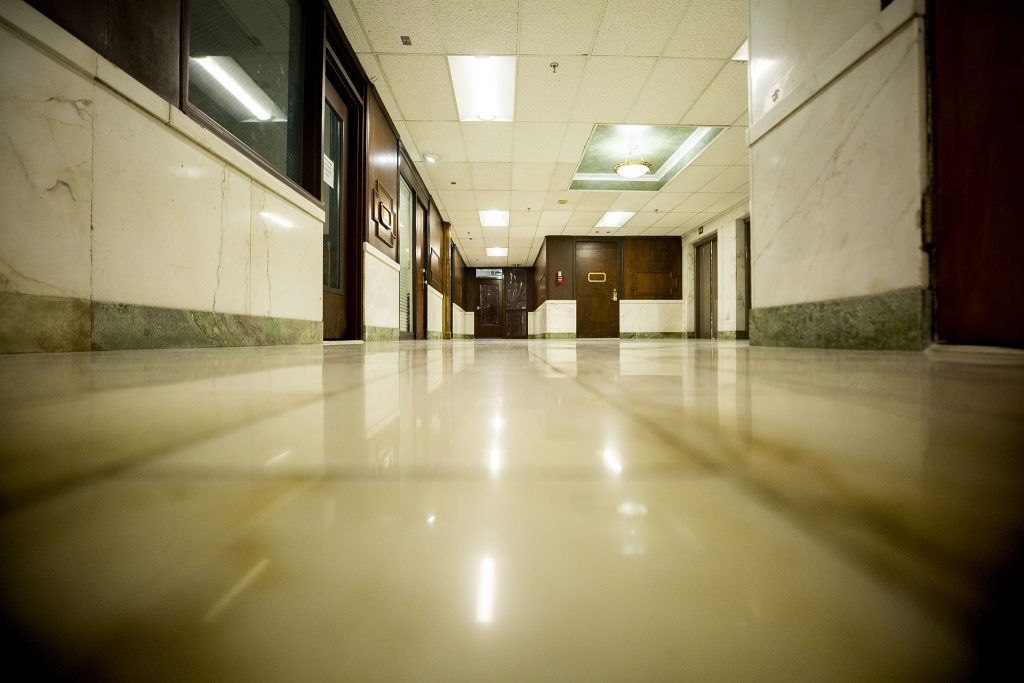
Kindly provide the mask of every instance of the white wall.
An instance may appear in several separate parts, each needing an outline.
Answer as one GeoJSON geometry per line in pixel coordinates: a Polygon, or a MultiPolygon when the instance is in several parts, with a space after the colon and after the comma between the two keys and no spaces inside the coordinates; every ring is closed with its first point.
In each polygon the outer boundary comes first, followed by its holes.
{"type": "Polygon", "coordinates": [[[466,317],[465,312],[459,305],[452,303],[452,332],[453,338],[459,338],[465,335],[466,323],[466,317]]]}
{"type": "Polygon", "coordinates": [[[4,291],[108,302],[319,321],[322,317],[321,267],[323,211],[19,0],[0,2],[0,217],[0,286],[4,291]]]}
{"type": "Polygon", "coordinates": [[[400,317],[399,301],[400,291],[399,281],[400,277],[400,265],[368,243],[363,242],[363,327],[387,328],[398,332],[400,317]]]}
{"type": "MultiPolygon", "coordinates": [[[[432,286],[428,284],[427,289],[427,326],[428,338],[433,332],[438,338],[442,334],[443,328],[443,295],[432,286]]],[[[396,308],[397,306],[397,297],[396,299],[396,308]]]]}
{"type": "Polygon", "coordinates": [[[752,194],[752,295],[754,308],[885,293],[903,288],[928,286],[927,262],[921,246],[919,209],[927,181],[926,162],[923,23],[912,0],[898,0],[881,13],[875,0],[786,1],[756,0],[751,4],[752,194]],[[778,90],[777,101],[770,107],[763,101],[778,90]]]}
{"type": "Polygon", "coordinates": [[[558,335],[571,334],[576,335],[576,300],[547,300],[538,307],[534,314],[535,334],[539,335],[554,334],[558,335]]]}
{"type": "Polygon", "coordinates": [[[619,305],[619,324],[620,334],[665,333],[683,333],[684,303],[680,300],[620,300],[619,305]]]}

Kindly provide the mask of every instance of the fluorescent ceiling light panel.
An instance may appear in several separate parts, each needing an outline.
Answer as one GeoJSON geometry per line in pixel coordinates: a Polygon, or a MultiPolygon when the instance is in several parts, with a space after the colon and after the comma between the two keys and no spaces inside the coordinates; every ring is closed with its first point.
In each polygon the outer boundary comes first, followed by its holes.
{"type": "Polygon", "coordinates": [[[731,60],[736,61],[740,61],[745,62],[749,61],[749,39],[740,46],[736,52],[731,58],[731,60]]]}
{"type": "Polygon", "coordinates": [[[480,223],[482,227],[508,227],[510,212],[506,210],[486,210],[479,211],[480,223]]]}
{"type": "Polygon", "coordinates": [[[201,68],[199,82],[199,86],[242,120],[253,121],[285,121],[286,117],[267,94],[257,85],[243,68],[231,57],[221,56],[190,58],[201,68]],[[213,87],[209,78],[203,78],[206,74],[221,87],[213,87]],[[239,113],[238,103],[252,118],[247,117],[245,113],[239,113]],[[228,100],[223,97],[225,90],[234,99],[228,100]]]}
{"type": "Polygon", "coordinates": [[[489,257],[496,257],[507,256],[507,248],[503,247],[487,247],[486,252],[489,257]]]}
{"type": "Polygon", "coordinates": [[[604,228],[620,228],[629,220],[634,216],[636,212],[624,211],[607,211],[602,217],[595,227],[604,228]]]}
{"type": "Polygon", "coordinates": [[[516,56],[449,56],[448,60],[459,113],[459,120],[464,121],[513,121],[514,112],[516,64],[516,56]]]}

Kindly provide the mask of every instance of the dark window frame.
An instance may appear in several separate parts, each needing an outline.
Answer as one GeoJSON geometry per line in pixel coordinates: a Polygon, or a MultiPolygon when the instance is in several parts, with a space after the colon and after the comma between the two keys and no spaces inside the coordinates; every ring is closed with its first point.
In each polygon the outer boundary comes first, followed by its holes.
{"type": "Polygon", "coordinates": [[[202,110],[188,100],[189,82],[188,64],[190,48],[190,32],[191,0],[182,0],[179,107],[183,113],[216,135],[268,173],[322,208],[320,174],[322,167],[321,153],[315,153],[322,145],[322,129],[323,78],[315,78],[318,72],[322,77],[325,54],[325,7],[317,0],[299,0],[303,9],[302,43],[305,77],[303,81],[303,104],[301,146],[303,152],[301,184],[288,176],[235,136],[202,110]]]}

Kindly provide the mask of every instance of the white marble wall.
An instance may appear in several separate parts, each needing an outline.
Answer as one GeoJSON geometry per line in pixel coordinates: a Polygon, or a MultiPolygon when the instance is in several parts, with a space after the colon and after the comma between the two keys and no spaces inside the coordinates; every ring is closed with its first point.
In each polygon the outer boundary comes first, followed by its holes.
{"type": "Polygon", "coordinates": [[[745,256],[742,241],[737,238],[740,222],[752,213],[748,202],[742,202],[705,224],[701,234],[695,229],[683,236],[683,332],[695,333],[695,244],[717,235],[716,270],[717,300],[717,330],[728,332],[745,329],[745,256]]]}
{"type": "Polygon", "coordinates": [[[535,334],[541,335],[548,334],[576,334],[576,300],[548,300],[541,304],[535,313],[535,334]]]}
{"type": "Polygon", "coordinates": [[[428,284],[427,289],[427,333],[432,333],[441,334],[443,330],[443,313],[444,302],[442,293],[438,291],[432,286],[428,284]]]}
{"type": "Polygon", "coordinates": [[[621,300],[619,304],[619,320],[620,334],[637,333],[681,333],[683,329],[683,321],[684,305],[682,300],[621,300]]]}
{"type": "MultiPolygon", "coordinates": [[[[926,162],[923,21],[914,15],[914,4],[908,0],[899,0],[873,18],[832,54],[832,62],[853,64],[835,79],[818,88],[819,74],[799,88],[803,104],[780,120],[752,127],[752,295],[754,308],[884,293],[909,287],[928,285],[927,261],[921,247],[919,207],[926,184],[926,162]]],[[[833,36],[832,43],[850,32],[857,12],[830,14],[826,3],[766,1],[751,5],[751,64],[770,59],[797,65],[809,63],[803,40],[818,40],[814,35],[833,36]],[[801,39],[783,27],[813,25],[818,28],[801,39]],[[758,45],[774,45],[771,52],[761,53],[758,45]]],[[[759,77],[751,77],[756,90],[759,77]]]]}
{"type": "Polygon", "coordinates": [[[536,312],[530,311],[528,314],[528,337],[531,337],[536,334],[536,312]]]}
{"type": "Polygon", "coordinates": [[[474,311],[466,311],[465,314],[465,334],[471,337],[475,337],[475,315],[474,311]]]}
{"type": "Polygon", "coordinates": [[[452,307],[452,332],[453,338],[458,338],[465,335],[465,325],[466,321],[465,312],[462,308],[453,302],[452,307]]]}
{"type": "Polygon", "coordinates": [[[20,0],[0,2],[0,217],[0,290],[162,307],[312,320],[321,320],[322,210],[214,136],[20,0]]]}
{"type": "Polygon", "coordinates": [[[363,242],[363,326],[398,329],[400,316],[399,304],[400,288],[399,282],[400,265],[368,243],[363,242]]]}

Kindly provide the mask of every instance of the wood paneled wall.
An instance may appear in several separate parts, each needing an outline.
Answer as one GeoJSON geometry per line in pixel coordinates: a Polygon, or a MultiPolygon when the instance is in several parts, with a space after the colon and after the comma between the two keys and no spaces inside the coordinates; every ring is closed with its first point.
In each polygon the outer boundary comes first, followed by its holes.
{"type": "Polygon", "coordinates": [[[534,305],[532,310],[534,310],[547,300],[547,242],[545,241],[540,249],[533,266],[534,292],[534,305]]]}
{"type": "Polygon", "coordinates": [[[394,260],[398,261],[397,237],[397,210],[399,167],[398,136],[374,89],[370,88],[367,104],[367,188],[368,211],[365,240],[373,246],[394,260]]]}
{"type": "Polygon", "coordinates": [[[444,222],[435,203],[431,200],[429,209],[428,224],[428,249],[426,265],[428,273],[428,281],[434,288],[443,293],[445,288],[443,273],[446,251],[444,222]]]}
{"type": "Polygon", "coordinates": [[[627,237],[624,241],[623,273],[624,289],[622,299],[658,300],[681,299],[682,255],[682,237],[633,238],[627,237]]]}
{"type": "Polygon", "coordinates": [[[573,276],[574,272],[574,238],[570,236],[548,236],[545,241],[547,274],[546,272],[547,300],[573,300],[575,297],[573,276]],[[559,270],[563,273],[563,284],[557,284],[557,274],[559,270]]]}
{"type": "Polygon", "coordinates": [[[467,268],[464,259],[456,248],[454,252],[452,267],[452,292],[453,302],[464,310],[468,310],[465,304],[466,299],[465,294],[466,272],[467,268]]]}

